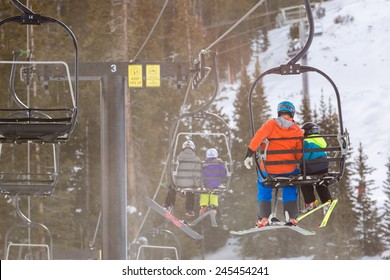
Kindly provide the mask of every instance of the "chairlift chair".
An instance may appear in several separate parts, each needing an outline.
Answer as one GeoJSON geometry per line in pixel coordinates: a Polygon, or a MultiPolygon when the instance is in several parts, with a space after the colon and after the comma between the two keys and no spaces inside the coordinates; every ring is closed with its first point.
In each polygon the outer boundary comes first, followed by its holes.
{"type": "Polygon", "coordinates": [[[59,179],[59,150],[58,145],[54,144],[42,145],[30,143],[28,146],[9,143],[2,143],[0,151],[0,193],[5,195],[16,196],[20,195],[33,196],[48,196],[52,194],[59,179]]]}
{"type": "MultiPolygon", "coordinates": [[[[204,180],[203,167],[205,163],[202,159],[202,155],[200,156],[201,160],[200,166],[199,177],[200,184],[198,188],[188,189],[176,184],[179,174],[180,163],[177,159],[177,153],[182,149],[180,148],[178,150],[177,144],[180,147],[181,143],[185,141],[185,139],[192,139],[196,142],[198,142],[194,139],[209,138],[221,139],[225,146],[228,141],[226,134],[222,133],[204,132],[182,132],[177,135],[177,139],[176,144],[174,148],[174,155],[171,162],[171,167],[172,183],[176,189],[183,192],[188,191],[199,193],[206,193],[212,191],[206,188],[205,188],[203,184],[204,180]]],[[[221,186],[221,188],[211,190],[214,192],[218,192],[228,190],[230,189],[230,184],[232,176],[233,162],[231,156],[230,149],[228,149],[226,153],[218,156],[223,160],[227,172],[227,176],[226,185],[221,186]]],[[[192,175],[191,177],[186,178],[189,179],[193,179],[192,175]]]]}
{"type": "Polygon", "coordinates": [[[15,201],[16,212],[23,222],[15,225],[8,229],[4,238],[4,255],[6,260],[13,259],[46,259],[50,260],[53,259],[53,254],[52,250],[53,246],[53,240],[51,231],[42,223],[36,223],[31,221],[30,218],[23,214],[20,208],[18,196],[15,201]],[[20,249],[17,251],[13,250],[13,248],[20,249]],[[21,257],[24,252],[23,258],[21,257]],[[42,250],[44,254],[42,255],[42,250]]]}
{"type": "Polygon", "coordinates": [[[172,259],[181,260],[181,245],[179,240],[177,236],[172,232],[168,230],[160,228],[165,224],[160,225],[162,226],[157,227],[145,232],[130,244],[129,249],[129,258],[138,260],[157,259],[171,260],[172,259]]]}
{"type": "MultiPolygon", "coordinates": [[[[233,162],[231,152],[231,136],[229,128],[222,118],[215,114],[206,112],[202,112],[201,114],[184,114],[174,123],[173,127],[176,127],[177,124],[187,118],[195,118],[204,120],[207,119],[211,119],[215,122],[216,120],[221,123],[226,131],[225,133],[221,132],[214,132],[210,130],[204,129],[202,131],[190,132],[181,132],[177,133],[175,139],[172,139],[172,136],[170,137],[172,145],[170,147],[170,172],[172,185],[180,192],[190,191],[196,193],[207,193],[211,191],[218,192],[224,192],[230,189],[230,184],[233,171],[233,162]],[[216,148],[219,153],[219,157],[224,162],[227,172],[226,186],[222,186],[218,189],[208,189],[203,186],[203,174],[201,170],[199,176],[201,184],[199,187],[190,189],[186,188],[182,188],[176,184],[179,168],[179,163],[177,159],[178,154],[181,152],[181,144],[188,139],[192,140],[198,148],[197,151],[203,149],[202,154],[198,153],[197,154],[203,162],[204,155],[207,149],[212,148],[216,148]]],[[[193,179],[192,177],[187,179],[193,179]]]]}
{"type": "Polygon", "coordinates": [[[295,39],[290,42],[289,47],[287,53],[290,58],[294,57],[301,51],[303,47],[299,39],[295,39]]]}
{"type": "Polygon", "coordinates": [[[53,246],[52,235],[48,228],[44,225],[40,223],[22,223],[14,226],[9,229],[6,234],[5,237],[4,255],[6,260],[19,259],[31,260],[36,259],[45,259],[50,260],[53,258],[53,254],[52,250],[53,246]],[[12,234],[16,235],[16,230],[22,230],[24,229],[30,232],[30,238],[23,241],[19,240],[16,242],[13,241],[14,236],[12,234]],[[36,239],[40,238],[44,235],[47,242],[30,241],[32,234],[36,235],[36,239]]]}
{"type": "MultiPolygon", "coordinates": [[[[339,181],[342,177],[344,172],[346,156],[348,151],[349,140],[347,131],[343,135],[339,132],[338,134],[318,135],[314,137],[322,137],[329,143],[336,143],[336,145],[332,145],[324,148],[293,150],[267,150],[267,144],[263,142],[257,153],[256,158],[262,163],[263,163],[266,170],[270,165],[292,164],[296,164],[303,167],[298,175],[285,175],[281,176],[273,175],[264,175],[264,172],[259,171],[260,176],[262,179],[265,186],[274,187],[283,187],[296,186],[313,185],[323,183],[326,185],[331,185],[339,181]],[[316,152],[323,151],[327,153],[327,158],[321,158],[317,159],[305,160],[303,156],[300,160],[267,161],[267,155],[272,154],[286,154],[297,153],[316,152]],[[308,175],[306,172],[306,167],[305,163],[320,163],[322,162],[328,162],[332,168],[329,168],[329,172],[324,174],[312,175],[308,175]]],[[[267,138],[268,143],[272,141],[287,141],[295,138],[267,138]]],[[[305,139],[311,138],[310,137],[304,137],[298,139],[302,141],[305,139]]]]}
{"type": "Polygon", "coordinates": [[[44,99],[48,96],[43,92],[51,89],[60,87],[62,91],[56,94],[67,96],[61,96],[62,106],[66,104],[70,106],[59,108],[44,108],[28,106],[19,98],[19,93],[16,92],[16,88],[19,89],[23,86],[21,81],[17,84],[15,76],[11,75],[12,80],[10,82],[12,91],[10,97],[17,99],[22,106],[12,108],[6,107],[9,102],[3,103],[0,109],[0,142],[12,142],[23,143],[27,142],[54,143],[59,143],[67,141],[75,125],[75,119],[77,112],[76,98],[72,84],[68,65],[64,62],[60,61],[43,62],[31,61],[24,62],[18,61],[0,61],[0,66],[3,72],[13,71],[10,69],[18,66],[31,65],[34,70],[35,76],[40,75],[49,75],[49,73],[39,72],[39,70],[43,70],[45,66],[51,66],[62,69],[67,73],[67,77],[59,77],[50,81],[50,84],[42,78],[36,77],[35,85],[44,99]]]}
{"type": "Polygon", "coordinates": [[[10,101],[0,105],[0,142],[15,142],[23,143],[27,142],[56,143],[66,142],[75,128],[77,116],[78,88],[78,48],[77,41],[72,31],[63,23],[53,18],[33,13],[16,0],[12,3],[24,13],[20,16],[15,16],[0,20],[0,29],[6,23],[13,23],[25,25],[38,25],[52,23],[60,26],[70,37],[73,43],[74,51],[74,59],[73,72],[75,83],[72,83],[71,72],[67,63],[63,61],[33,61],[30,57],[24,61],[19,61],[20,55],[14,55],[13,61],[0,61],[0,65],[1,73],[10,73],[9,80],[2,76],[3,91],[5,91],[4,85],[10,85],[10,101]],[[32,82],[36,83],[33,92],[47,101],[48,97],[44,94],[48,92],[47,87],[55,83],[62,83],[64,87],[61,94],[68,97],[69,102],[60,104],[59,107],[46,108],[39,104],[30,104],[30,90],[32,82]],[[56,71],[66,73],[65,76],[56,76],[56,71]],[[24,101],[22,95],[26,96],[24,101]],[[12,103],[17,105],[10,106],[12,103]]]}
{"type": "MultiPolygon", "coordinates": [[[[289,76],[312,72],[316,73],[323,77],[331,86],[334,92],[337,102],[337,106],[339,123],[339,130],[337,134],[333,135],[321,135],[318,137],[323,137],[330,143],[334,144],[328,148],[292,150],[267,150],[269,142],[277,140],[282,141],[287,141],[294,138],[289,138],[267,139],[259,148],[255,155],[256,168],[259,179],[263,181],[264,185],[272,188],[318,184],[323,181],[330,183],[338,182],[343,175],[345,167],[346,158],[349,148],[349,136],[347,131],[344,127],[342,115],[340,95],[337,86],[329,76],[319,69],[309,66],[297,64],[297,61],[305,55],[310,45],[314,35],[314,22],[309,0],[305,0],[305,4],[306,10],[310,10],[307,14],[309,21],[309,36],[305,46],[301,51],[286,64],[268,70],[261,74],[253,83],[249,92],[248,103],[250,114],[250,120],[252,135],[255,136],[255,129],[253,113],[252,98],[256,86],[266,75],[272,75],[289,76]],[[305,160],[303,156],[300,160],[292,161],[267,161],[267,155],[272,154],[279,154],[302,153],[302,155],[306,152],[314,152],[316,151],[324,151],[328,153],[328,158],[324,159],[309,160],[312,162],[323,162],[323,161],[336,163],[335,169],[323,175],[306,175],[305,160]],[[299,175],[273,176],[261,171],[259,163],[263,163],[266,170],[269,165],[293,164],[302,165],[303,169],[299,175]]],[[[303,142],[304,138],[298,138],[303,142]]]]}

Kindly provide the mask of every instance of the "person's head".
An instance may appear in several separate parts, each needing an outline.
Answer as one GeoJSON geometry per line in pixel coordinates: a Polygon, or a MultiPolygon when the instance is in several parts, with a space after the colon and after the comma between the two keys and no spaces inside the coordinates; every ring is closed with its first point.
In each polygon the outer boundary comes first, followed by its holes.
{"type": "Polygon", "coordinates": [[[277,107],[277,111],[278,117],[288,115],[292,118],[294,118],[295,112],[295,106],[289,101],[283,101],[279,103],[277,107]]]}
{"type": "Polygon", "coordinates": [[[301,128],[304,132],[304,136],[309,136],[315,134],[319,134],[319,128],[317,124],[312,122],[308,122],[304,124],[303,124],[301,128]]]}
{"type": "Polygon", "coordinates": [[[215,148],[211,148],[207,150],[206,153],[206,158],[217,158],[218,156],[218,152],[215,148]]]}
{"type": "Polygon", "coordinates": [[[186,140],[182,145],[182,148],[183,150],[188,148],[194,150],[195,150],[195,146],[194,142],[190,140],[186,140]]]}

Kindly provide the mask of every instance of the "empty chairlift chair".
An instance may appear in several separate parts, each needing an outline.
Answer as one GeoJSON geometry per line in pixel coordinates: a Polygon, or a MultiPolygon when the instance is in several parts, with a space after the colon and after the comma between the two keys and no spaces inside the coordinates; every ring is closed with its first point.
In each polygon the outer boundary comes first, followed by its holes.
{"type": "Polygon", "coordinates": [[[30,141],[44,143],[60,143],[68,140],[75,127],[77,116],[78,84],[78,48],[76,38],[70,29],[64,24],[56,19],[35,14],[23,14],[19,16],[10,17],[0,21],[0,29],[5,29],[5,23],[9,23],[39,25],[53,23],[61,27],[72,39],[74,50],[74,61],[71,73],[67,62],[54,60],[46,61],[34,61],[29,51],[13,51],[13,59],[8,61],[0,61],[0,79],[2,86],[2,97],[9,96],[9,99],[3,98],[0,107],[0,142],[15,142],[22,143],[30,141]],[[20,59],[25,55],[25,60],[20,59]]]}
{"type": "Polygon", "coordinates": [[[43,145],[32,143],[25,145],[20,145],[9,143],[0,144],[0,193],[6,195],[48,196],[52,194],[59,179],[59,150],[58,145],[54,144],[43,145]]]}

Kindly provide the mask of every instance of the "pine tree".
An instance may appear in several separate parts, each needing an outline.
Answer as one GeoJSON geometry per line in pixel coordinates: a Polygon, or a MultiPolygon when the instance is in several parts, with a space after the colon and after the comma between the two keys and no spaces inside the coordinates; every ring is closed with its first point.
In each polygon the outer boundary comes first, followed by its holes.
{"type": "MultiPolygon", "coordinates": [[[[327,227],[322,230],[322,236],[326,237],[327,242],[324,243],[323,238],[315,237],[315,241],[308,245],[317,248],[315,259],[347,259],[359,257],[358,243],[356,244],[357,237],[354,229],[356,226],[357,215],[353,210],[354,201],[353,200],[353,190],[351,184],[351,161],[347,155],[344,172],[343,176],[338,183],[329,187],[333,199],[338,199],[339,201],[335,208],[327,227]],[[335,246],[326,246],[331,239],[335,246]]],[[[339,126],[337,115],[333,111],[331,103],[326,104],[323,96],[321,96],[319,110],[314,110],[313,115],[314,122],[318,124],[320,128],[320,134],[324,135],[329,134],[333,134],[337,135],[337,131],[339,126]]],[[[341,171],[339,164],[331,163],[331,168],[338,172],[341,171]]],[[[334,145],[333,139],[327,137],[328,146],[334,145]]]]}
{"type": "Polygon", "coordinates": [[[174,9],[167,11],[173,14],[169,17],[170,21],[166,26],[167,30],[165,31],[168,37],[171,54],[177,56],[177,60],[193,61],[204,46],[204,39],[200,28],[201,22],[194,12],[194,4],[190,1],[174,1],[174,9]]]}
{"type": "MultiPolygon", "coordinates": [[[[235,168],[236,172],[233,181],[234,198],[230,198],[230,208],[235,209],[232,213],[231,228],[240,229],[252,226],[252,224],[249,225],[247,221],[238,218],[241,216],[247,216],[249,220],[252,220],[254,225],[256,218],[256,199],[252,199],[256,196],[256,176],[253,170],[247,170],[243,165],[243,161],[247,147],[251,138],[251,128],[249,118],[248,95],[251,85],[250,77],[249,77],[245,68],[243,67],[241,71],[240,86],[237,92],[236,99],[234,103],[235,112],[234,113],[235,128],[233,131],[235,136],[233,143],[233,156],[236,160],[235,168]],[[248,197],[252,198],[248,201],[248,197]]],[[[245,256],[245,252],[241,253],[245,256]]]]}
{"type": "Polygon", "coordinates": [[[319,112],[316,112],[315,116],[316,115],[318,119],[317,124],[319,125],[321,132],[321,134],[337,134],[338,132],[339,126],[339,122],[337,113],[335,112],[330,99],[329,100],[328,104],[325,102],[324,97],[322,94],[321,97],[319,107],[319,112]]]}
{"type": "Polygon", "coordinates": [[[310,107],[310,100],[308,95],[303,94],[302,101],[302,103],[300,107],[300,111],[297,115],[300,117],[301,121],[302,125],[303,124],[307,122],[314,122],[312,114],[310,107]]]}
{"type": "Polygon", "coordinates": [[[315,243],[322,249],[317,250],[317,259],[354,259],[360,257],[359,239],[355,229],[357,225],[357,218],[358,214],[353,210],[355,203],[353,196],[354,190],[351,184],[351,175],[353,171],[351,167],[352,163],[352,159],[347,159],[344,174],[338,183],[329,187],[333,199],[338,199],[339,201],[335,208],[328,224],[322,233],[322,236],[325,236],[326,241],[319,240],[315,243]],[[326,246],[332,242],[333,246],[326,246]]]}
{"type": "MultiPolygon", "coordinates": [[[[255,119],[259,118],[260,122],[257,124],[260,125],[264,124],[267,120],[271,118],[270,112],[271,110],[266,97],[262,83],[262,81],[260,81],[255,87],[252,99],[253,106],[257,115],[254,115],[255,119]]],[[[261,74],[261,67],[258,56],[256,58],[255,71],[253,75],[254,80],[258,78],[261,74]]]]}
{"type": "Polygon", "coordinates": [[[385,196],[385,200],[383,212],[382,222],[383,240],[388,249],[390,249],[390,158],[388,158],[388,161],[386,165],[387,169],[387,177],[383,184],[383,188],[385,196]]]}
{"type": "Polygon", "coordinates": [[[358,153],[353,164],[353,172],[357,175],[354,180],[357,184],[356,188],[357,194],[356,211],[358,215],[358,225],[357,230],[360,235],[360,247],[364,256],[374,256],[379,254],[383,249],[384,245],[381,236],[380,219],[376,205],[376,202],[371,198],[374,184],[374,180],[368,178],[375,169],[368,166],[367,163],[368,156],[364,153],[362,144],[359,143],[358,153]]]}
{"type": "MultiPolygon", "coordinates": [[[[233,132],[235,136],[233,143],[233,156],[236,160],[236,168],[237,172],[233,182],[234,188],[238,197],[233,202],[231,206],[243,213],[253,213],[254,208],[247,204],[243,205],[241,202],[246,200],[249,191],[253,194],[254,186],[256,180],[253,172],[246,170],[242,162],[244,158],[248,144],[251,138],[251,130],[249,118],[248,101],[248,94],[250,87],[250,80],[245,68],[243,68],[241,74],[241,84],[238,90],[234,106],[235,110],[234,114],[235,128],[233,132]],[[245,205],[250,207],[251,210],[241,208],[245,205]]],[[[238,222],[236,226],[241,229],[246,226],[243,220],[235,219],[238,222]]],[[[255,212],[253,216],[255,217],[255,212]]]]}

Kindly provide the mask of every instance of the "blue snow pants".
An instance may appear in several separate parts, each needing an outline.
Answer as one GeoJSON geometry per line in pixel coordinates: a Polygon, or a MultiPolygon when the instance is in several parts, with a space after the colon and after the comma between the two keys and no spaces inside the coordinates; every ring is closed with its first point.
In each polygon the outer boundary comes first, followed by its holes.
{"type": "MultiPolygon", "coordinates": [[[[272,196],[273,188],[267,187],[265,187],[262,181],[262,177],[259,175],[257,180],[258,186],[258,201],[265,201],[272,202],[272,196]]],[[[293,187],[283,187],[282,190],[282,202],[284,203],[288,202],[297,201],[298,195],[297,187],[295,186],[291,186],[293,187]]],[[[297,169],[290,173],[280,174],[269,174],[272,175],[281,175],[279,176],[287,175],[298,174],[299,170],[297,169]]],[[[261,171],[264,175],[265,176],[266,174],[262,169],[261,171]]]]}

